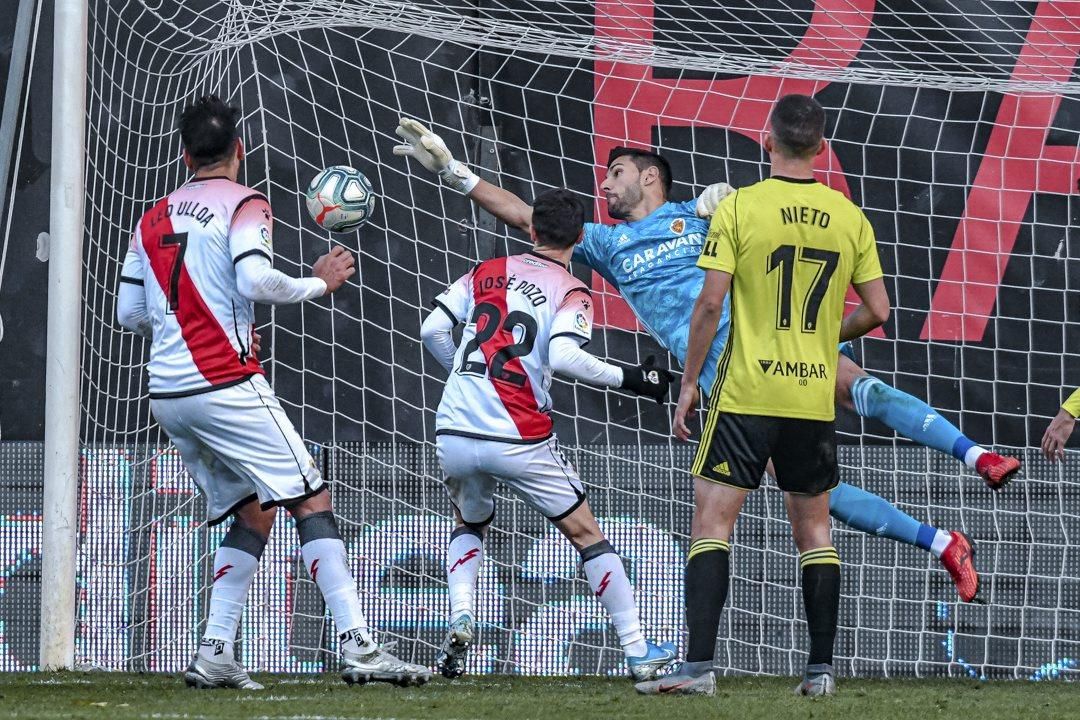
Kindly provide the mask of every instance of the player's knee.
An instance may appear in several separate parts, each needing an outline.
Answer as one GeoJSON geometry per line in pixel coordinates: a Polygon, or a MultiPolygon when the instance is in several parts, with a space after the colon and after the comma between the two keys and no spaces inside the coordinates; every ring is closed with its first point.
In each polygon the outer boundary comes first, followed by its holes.
{"type": "Polygon", "coordinates": [[[830,526],[828,522],[810,522],[792,526],[794,540],[799,553],[805,553],[814,549],[832,546],[830,526]]]}
{"type": "Polygon", "coordinates": [[[277,507],[273,506],[266,509],[261,508],[258,500],[253,500],[235,511],[234,525],[241,524],[249,530],[263,537],[268,537],[276,520],[277,507]]]}
{"type": "Polygon", "coordinates": [[[845,355],[841,355],[838,362],[835,394],[836,404],[848,410],[856,410],[852,392],[853,385],[859,378],[867,376],[866,372],[852,360],[845,355]]]}

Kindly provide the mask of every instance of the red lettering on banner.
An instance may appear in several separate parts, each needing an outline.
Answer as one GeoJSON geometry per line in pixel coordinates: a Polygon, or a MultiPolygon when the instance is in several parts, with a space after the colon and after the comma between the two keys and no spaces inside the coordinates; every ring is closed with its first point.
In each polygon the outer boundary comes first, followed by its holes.
{"type": "MultiPolygon", "coordinates": [[[[604,177],[603,163],[612,147],[624,144],[649,147],[654,126],[709,126],[726,128],[761,143],[772,106],[780,96],[792,93],[813,95],[830,85],[829,81],[767,76],[750,76],[724,80],[656,79],[650,66],[615,62],[595,62],[595,101],[593,107],[594,150],[597,161],[597,187],[604,177]]],[[[818,0],[806,33],[786,61],[826,68],[845,68],[855,59],[870,30],[875,0],[818,0]]],[[[596,1],[595,35],[602,50],[606,37],[648,46],[653,44],[654,14],[651,0],[628,4],[607,0],[596,1]]],[[[599,325],[634,330],[639,328],[633,313],[607,283],[594,273],[593,288],[599,291],[594,317],[599,325]]],[[[847,181],[831,146],[816,160],[817,179],[850,197],[847,181]]],[[[597,200],[596,217],[602,217],[603,209],[597,200]]]]}
{"type": "MultiPolygon", "coordinates": [[[[1080,193],[1080,147],[1046,145],[1046,140],[1061,101],[1061,95],[1026,93],[1004,95],[960,223],[933,297],[921,335],[924,340],[982,341],[1010,255],[1033,193],[1080,193]]],[[[1011,79],[1021,81],[1068,82],[1080,51],[1080,2],[1054,2],[1043,0],[1037,8],[1011,79]]]]}

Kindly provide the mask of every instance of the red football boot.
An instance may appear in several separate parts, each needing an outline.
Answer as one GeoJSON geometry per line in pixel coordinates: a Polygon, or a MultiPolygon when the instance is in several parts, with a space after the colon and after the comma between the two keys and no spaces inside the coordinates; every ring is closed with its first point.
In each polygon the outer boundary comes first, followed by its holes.
{"type": "Polygon", "coordinates": [[[986,452],[977,459],[976,470],[983,478],[988,486],[993,490],[1000,490],[1014,477],[1021,467],[1021,463],[1018,458],[1000,455],[992,452],[986,452]]]}
{"type": "Polygon", "coordinates": [[[971,602],[976,598],[980,585],[980,579],[973,560],[975,553],[974,545],[965,534],[957,531],[951,531],[952,541],[947,545],[940,558],[941,562],[952,578],[962,602],[971,602]]]}

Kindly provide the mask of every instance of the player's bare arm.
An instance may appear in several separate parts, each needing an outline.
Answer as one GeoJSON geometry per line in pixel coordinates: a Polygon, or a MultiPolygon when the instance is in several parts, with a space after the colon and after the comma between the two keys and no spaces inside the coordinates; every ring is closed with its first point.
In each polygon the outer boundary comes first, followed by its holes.
{"type": "Polygon", "coordinates": [[[676,410],[673,429],[676,436],[683,441],[688,440],[691,434],[686,419],[695,409],[699,399],[698,380],[716,333],[725,298],[730,288],[732,275],[727,272],[715,270],[707,270],[703,288],[695,304],[692,316],[686,361],[680,394],[676,410]]]}
{"type": "Polygon", "coordinates": [[[1080,390],[1075,390],[1062,405],[1059,411],[1046,430],[1041,442],[1041,447],[1044,457],[1051,462],[1059,460],[1064,461],[1065,457],[1064,448],[1075,428],[1076,418],[1080,413],[1080,390]]]}
{"type": "Polygon", "coordinates": [[[852,284],[862,303],[842,321],[840,332],[840,341],[845,342],[862,336],[885,323],[888,319],[890,314],[890,304],[886,288],[882,277],[864,283],[852,284]]]}

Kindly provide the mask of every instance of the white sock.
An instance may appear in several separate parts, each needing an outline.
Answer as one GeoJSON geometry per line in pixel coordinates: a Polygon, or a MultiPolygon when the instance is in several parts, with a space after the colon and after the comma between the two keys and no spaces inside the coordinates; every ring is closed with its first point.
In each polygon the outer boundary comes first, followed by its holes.
{"type": "Polygon", "coordinates": [[[582,557],[585,574],[591,588],[608,613],[619,637],[620,644],[626,657],[639,657],[646,654],[647,648],[641,629],[640,619],[633,592],[621,560],[607,540],[582,549],[582,557]]]}
{"type": "Polygon", "coordinates": [[[348,643],[355,637],[359,647],[370,651],[366,646],[374,645],[366,617],[362,611],[354,579],[348,566],[344,544],[340,538],[325,537],[306,542],[300,549],[309,574],[316,583],[331,613],[340,636],[350,635],[342,641],[348,643]]]}
{"type": "Polygon", "coordinates": [[[947,546],[952,542],[953,538],[950,532],[941,530],[937,530],[931,545],[931,552],[936,558],[940,558],[947,546]]]}
{"type": "Polygon", "coordinates": [[[478,575],[484,558],[482,538],[478,532],[465,526],[457,528],[452,534],[447,553],[446,568],[450,609],[450,621],[453,622],[466,613],[475,617],[475,598],[478,575]]]}
{"type": "Polygon", "coordinates": [[[341,650],[366,654],[376,648],[366,617],[362,611],[355,582],[348,564],[345,550],[333,513],[329,511],[320,511],[298,519],[296,525],[301,547],[301,553],[309,574],[316,583],[333,617],[339,636],[341,650]]]}
{"type": "Polygon", "coordinates": [[[259,563],[259,557],[238,548],[222,545],[215,553],[213,566],[214,570],[213,582],[209,605],[209,612],[204,637],[211,640],[224,641],[229,644],[231,657],[231,646],[235,639],[245,606],[249,590],[259,563]]]}
{"type": "Polygon", "coordinates": [[[988,451],[984,448],[976,445],[968,449],[965,454],[964,461],[968,467],[974,469],[979,458],[988,451]]]}

